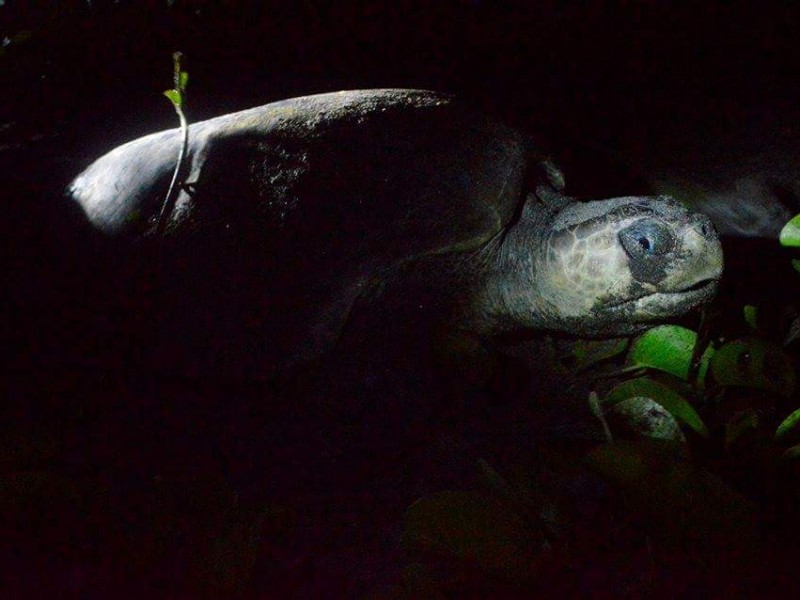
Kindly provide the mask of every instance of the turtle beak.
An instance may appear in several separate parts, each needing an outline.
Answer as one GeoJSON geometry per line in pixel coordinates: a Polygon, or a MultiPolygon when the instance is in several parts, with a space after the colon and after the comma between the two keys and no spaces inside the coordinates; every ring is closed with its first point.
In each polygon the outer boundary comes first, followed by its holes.
{"type": "Polygon", "coordinates": [[[679,242],[680,267],[674,270],[663,282],[662,291],[677,292],[684,292],[700,290],[708,287],[715,289],[722,275],[724,264],[722,248],[717,234],[708,218],[702,215],[695,215],[693,219],[682,227],[678,232],[679,242]]]}

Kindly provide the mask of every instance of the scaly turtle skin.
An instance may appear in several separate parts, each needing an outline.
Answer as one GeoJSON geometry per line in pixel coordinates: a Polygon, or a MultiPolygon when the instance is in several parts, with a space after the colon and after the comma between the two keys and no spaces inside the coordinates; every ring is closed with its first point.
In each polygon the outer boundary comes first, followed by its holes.
{"type": "MultiPolygon", "coordinates": [[[[321,355],[336,342],[353,313],[366,305],[392,307],[380,289],[399,272],[420,272],[451,308],[443,313],[457,327],[484,336],[531,327],[591,336],[629,334],[688,311],[712,297],[722,271],[722,248],[709,220],[668,198],[636,197],[581,203],[564,196],[561,172],[536,152],[519,132],[462,109],[448,96],[413,89],[340,92],[283,101],[194,124],[190,129],[188,175],[158,249],[164,292],[159,327],[163,344],[185,338],[195,355],[207,352],[206,363],[228,371],[249,362],[253,369],[273,370],[321,355]]],[[[67,193],[80,204],[92,225],[112,238],[147,246],[152,240],[160,207],[181,143],[177,129],[131,141],[100,158],[72,182],[67,193]]]]}

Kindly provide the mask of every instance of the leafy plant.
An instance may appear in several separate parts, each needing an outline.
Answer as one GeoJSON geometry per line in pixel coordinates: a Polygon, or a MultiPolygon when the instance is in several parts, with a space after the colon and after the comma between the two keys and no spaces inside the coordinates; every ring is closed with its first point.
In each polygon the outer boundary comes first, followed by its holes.
{"type": "Polygon", "coordinates": [[[779,241],[782,246],[795,248],[800,247],[800,214],[798,214],[784,225],[779,236],[779,241]]]}
{"type": "Polygon", "coordinates": [[[625,381],[614,387],[604,398],[604,407],[609,408],[631,398],[650,398],[667,410],[678,422],[687,426],[704,437],[708,437],[708,430],[695,409],[689,401],[681,394],[667,385],[647,377],[642,377],[625,381]]]}
{"type": "Polygon", "coordinates": [[[185,165],[188,146],[188,124],[184,109],[186,105],[186,95],[189,76],[187,72],[182,69],[181,62],[184,55],[180,52],[174,52],[173,57],[173,73],[174,85],[173,89],[167,90],[163,93],[172,103],[179,118],[182,140],[175,169],[160,213],[156,230],[156,236],[160,237],[164,232],[169,216],[174,208],[181,185],[179,185],[180,177],[185,165]]]}

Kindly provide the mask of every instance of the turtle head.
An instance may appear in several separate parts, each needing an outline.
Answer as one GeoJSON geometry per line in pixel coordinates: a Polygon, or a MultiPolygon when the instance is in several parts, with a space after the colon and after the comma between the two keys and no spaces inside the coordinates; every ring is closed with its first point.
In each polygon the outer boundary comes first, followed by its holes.
{"type": "Polygon", "coordinates": [[[502,239],[492,276],[480,302],[480,323],[486,332],[500,332],[523,328],[543,329],[590,337],[630,335],[654,325],[680,316],[712,298],[717,289],[723,268],[723,257],[720,241],[709,219],[668,197],[629,197],[589,202],[565,201],[559,205],[544,206],[532,194],[517,220],[502,239]]]}
{"type": "Polygon", "coordinates": [[[540,241],[544,246],[535,254],[533,287],[541,326],[579,335],[627,335],[681,315],[710,299],[716,292],[723,268],[723,257],[719,238],[708,218],[685,207],[671,198],[663,197],[629,197],[584,203],[573,202],[553,215],[540,241]]]}

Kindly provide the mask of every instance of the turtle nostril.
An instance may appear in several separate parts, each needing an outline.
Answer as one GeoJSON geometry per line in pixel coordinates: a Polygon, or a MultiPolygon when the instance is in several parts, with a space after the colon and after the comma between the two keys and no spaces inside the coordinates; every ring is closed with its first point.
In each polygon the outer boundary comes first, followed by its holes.
{"type": "Polygon", "coordinates": [[[695,229],[704,237],[708,238],[714,234],[714,230],[713,226],[710,221],[706,219],[702,219],[697,226],[695,224],[695,229]]]}

